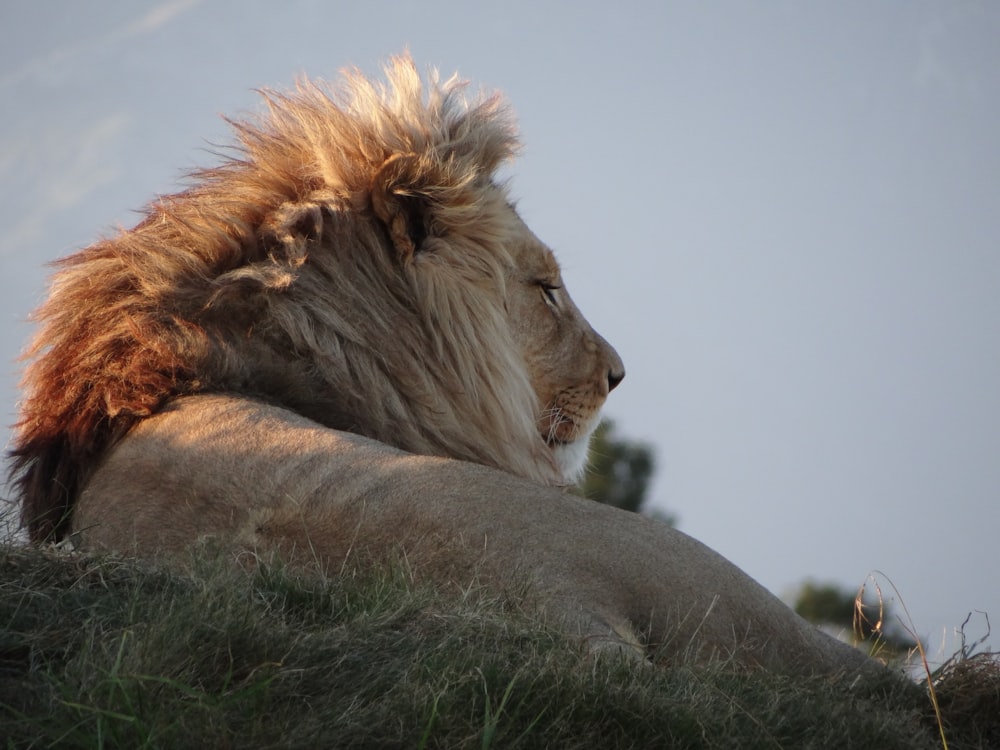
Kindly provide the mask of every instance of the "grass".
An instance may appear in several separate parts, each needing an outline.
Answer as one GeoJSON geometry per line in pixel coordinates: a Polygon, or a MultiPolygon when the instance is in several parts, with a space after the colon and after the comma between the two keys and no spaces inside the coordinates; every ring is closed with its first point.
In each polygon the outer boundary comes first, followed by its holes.
{"type": "MultiPolygon", "coordinates": [[[[349,571],[333,580],[262,565],[249,573],[202,554],[188,574],[172,573],[148,564],[7,546],[0,548],[0,735],[8,748],[322,747],[499,748],[931,748],[942,747],[926,688],[894,680],[859,685],[845,679],[792,679],[713,666],[647,666],[582,656],[578,645],[509,602],[474,591],[450,596],[410,583],[402,564],[377,571],[349,571]]],[[[1000,746],[1000,660],[989,654],[957,659],[936,686],[950,749],[1000,746]]]]}

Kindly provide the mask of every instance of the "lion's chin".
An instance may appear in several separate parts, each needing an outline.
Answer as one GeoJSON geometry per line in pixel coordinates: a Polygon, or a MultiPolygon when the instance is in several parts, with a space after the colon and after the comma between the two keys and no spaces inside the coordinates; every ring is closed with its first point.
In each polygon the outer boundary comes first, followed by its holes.
{"type": "Polygon", "coordinates": [[[566,485],[572,485],[578,483],[583,477],[588,462],[590,438],[599,420],[594,420],[592,424],[574,440],[569,442],[555,442],[550,444],[562,482],[566,485]]]}

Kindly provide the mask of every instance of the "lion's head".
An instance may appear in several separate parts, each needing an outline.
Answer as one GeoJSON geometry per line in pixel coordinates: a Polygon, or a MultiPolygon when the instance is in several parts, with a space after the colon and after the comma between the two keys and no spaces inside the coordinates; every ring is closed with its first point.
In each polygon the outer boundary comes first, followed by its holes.
{"type": "Polygon", "coordinates": [[[238,392],[283,405],[330,427],[360,433],[407,450],[480,462],[549,484],[570,484],[583,466],[587,442],[607,393],[624,377],[619,356],[588,324],[567,295],[554,254],[523,224],[494,172],[518,147],[510,119],[497,96],[466,101],[463,83],[432,77],[425,87],[408,57],[387,66],[387,88],[351,72],[337,90],[304,81],[292,94],[265,93],[266,116],[233,124],[241,141],[237,154],[216,168],[194,173],[189,189],[154,202],[142,223],[59,262],[49,299],[35,315],[43,325],[31,348],[13,456],[25,519],[35,540],[63,535],[76,496],[107,449],[133,425],[175,396],[206,391],[238,392]]]}

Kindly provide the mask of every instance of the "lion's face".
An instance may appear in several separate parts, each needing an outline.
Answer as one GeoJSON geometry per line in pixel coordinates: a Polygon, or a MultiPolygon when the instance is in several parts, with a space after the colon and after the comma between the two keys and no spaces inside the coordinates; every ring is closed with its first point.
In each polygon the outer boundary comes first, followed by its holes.
{"type": "Polygon", "coordinates": [[[625,376],[623,364],[615,349],[591,327],[574,303],[564,285],[558,264],[552,252],[517,218],[512,255],[516,265],[508,285],[508,307],[512,332],[522,351],[529,376],[540,406],[537,425],[540,436],[553,451],[564,480],[571,483],[577,480],[585,465],[589,438],[599,420],[599,413],[609,393],[625,376]]]}

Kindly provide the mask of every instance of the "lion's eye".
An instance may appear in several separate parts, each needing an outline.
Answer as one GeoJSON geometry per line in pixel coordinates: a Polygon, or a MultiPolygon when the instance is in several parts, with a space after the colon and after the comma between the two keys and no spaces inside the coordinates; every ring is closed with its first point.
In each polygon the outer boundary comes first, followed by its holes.
{"type": "Polygon", "coordinates": [[[557,290],[562,289],[561,285],[553,284],[549,282],[539,281],[538,284],[542,291],[547,303],[554,307],[558,307],[558,301],[557,290]]]}

